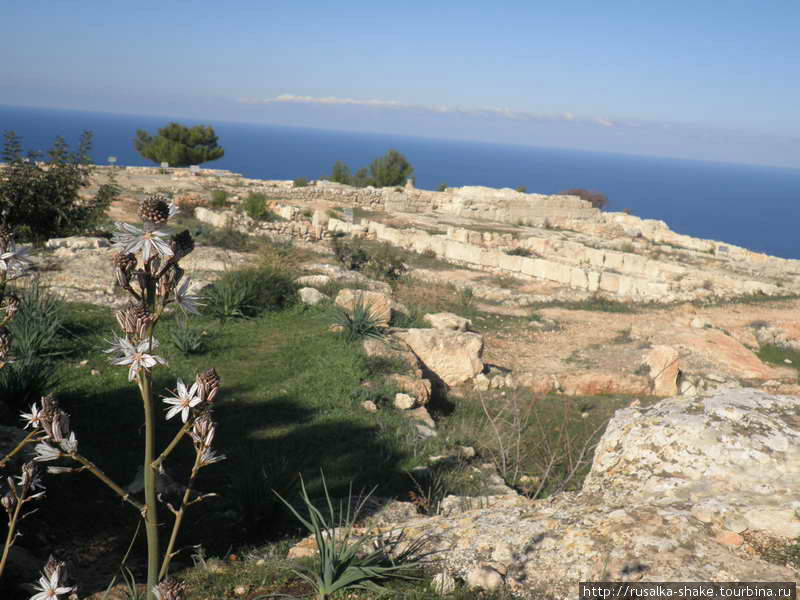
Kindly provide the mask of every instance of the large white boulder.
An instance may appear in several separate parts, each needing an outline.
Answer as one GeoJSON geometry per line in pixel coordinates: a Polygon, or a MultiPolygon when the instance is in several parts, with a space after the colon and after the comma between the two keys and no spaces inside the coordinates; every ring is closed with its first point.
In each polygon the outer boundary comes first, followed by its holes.
{"type": "Polygon", "coordinates": [[[449,386],[459,385],[471,379],[483,370],[484,366],[482,361],[483,337],[477,333],[456,331],[447,329],[407,329],[394,331],[393,336],[405,342],[425,366],[449,386]]]}

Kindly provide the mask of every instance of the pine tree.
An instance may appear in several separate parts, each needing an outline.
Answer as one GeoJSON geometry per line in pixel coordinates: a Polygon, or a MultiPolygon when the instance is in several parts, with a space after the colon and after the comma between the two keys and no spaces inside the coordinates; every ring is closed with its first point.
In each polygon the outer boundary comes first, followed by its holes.
{"type": "Polygon", "coordinates": [[[218,146],[218,139],[212,127],[198,126],[189,128],[173,122],[158,130],[158,135],[153,137],[143,130],[137,130],[134,146],[141,156],[156,163],[168,162],[172,167],[185,167],[219,159],[224,155],[224,149],[218,146]]]}

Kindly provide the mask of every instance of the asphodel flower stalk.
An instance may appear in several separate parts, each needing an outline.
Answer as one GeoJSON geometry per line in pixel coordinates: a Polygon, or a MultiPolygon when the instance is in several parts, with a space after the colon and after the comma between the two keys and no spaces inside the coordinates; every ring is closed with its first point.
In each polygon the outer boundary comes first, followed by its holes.
{"type": "Polygon", "coordinates": [[[113,364],[128,367],[128,379],[137,383],[142,400],[145,424],[145,445],[143,463],[145,502],[143,511],[148,550],[148,571],[147,582],[148,598],[153,597],[161,579],[166,575],[184,510],[191,502],[188,497],[198,467],[193,468],[185,495],[187,500],[181,503],[164,560],[160,560],[157,493],[157,476],[162,464],[193,424],[198,414],[213,400],[219,380],[214,371],[213,393],[208,392],[199,375],[197,382],[188,389],[180,379],[167,418],[180,414],[183,424],[170,444],[157,458],[154,446],[156,423],[151,371],[167,362],[157,354],[158,342],[154,335],[157,324],[168,305],[173,304],[185,313],[196,312],[197,299],[189,291],[189,279],[182,281],[184,273],[178,262],[193,250],[194,243],[188,230],[171,236],[161,229],[177,209],[163,197],[155,195],[142,202],[139,213],[144,225],[138,227],[125,223],[118,223],[113,245],[118,251],[114,258],[115,277],[118,284],[132,296],[132,303],[116,315],[124,337],[116,337],[110,350],[113,364]]]}
{"type": "MultiPolygon", "coordinates": [[[[197,298],[189,291],[190,281],[178,263],[194,249],[194,243],[188,231],[173,235],[159,229],[177,210],[163,197],[151,196],[142,203],[139,215],[143,221],[142,227],[118,222],[114,243],[117,253],[113,258],[114,276],[117,284],[131,296],[130,304],[115,314],[122,335],[114,334],[110,350],[112,364],[126,367],[129,381],[137,383],[143,404],[145,443],[143,459],[144,504],[131,497],[131,493],[113,481],[94,463],[79,452],[77,435],[72,429],[69,416],[51,394],[42,398],[40,407],[35,403],[21,416],[31,431],[0,463],[2,468],[27,445],[34,444],[35,458],[25,465],[18,483],[8,477],[9,489],[0,500],[9,517],[9,530],[0,563],[1,576],[14,540],[23,505],[41,496],[43,492],[31,493],[41,486],[38,464],[69,460],[77,464],[74,468],[57,464],[46,469],[51,474],[90,472],[141,514],[145,524],[148,552],[147,599],[180,600],[184,586],[166,578],[183,516],[188,507],[215,494],[200,495],[192,490],[199,469],[225,458],[212,450],[215,426],[209,417],[219,388],[219,377],[213,368],[199,374],[191,387],[179,380],[172,398],[167,398],[167,419],[179,414],[183,423],[171,442],[157,458],[155,449],[156,413],[152,370],[167,363],[157,352],[158,342],[154,335],[158,321],[171,304],[187,315],[196,312],[197,298]],[[164,462],[188,432],[195,446],[195,461],[178,507],[168,505],[175,518],[166,554],[160,552],[158,524],[157,477],[164,462]]],[[[24,275],[29,265],[27,250],[17,247],[10,232],[0,227],[0,369],[10,361],[11,336],[7,326],[20,307],[19,297],[6,293],[8,282],[24,275]]],[[[50,559],[38,583],[36,599],[53,598],[76,589],[63,583],[66,578],[64,565],[50,559]]]]}

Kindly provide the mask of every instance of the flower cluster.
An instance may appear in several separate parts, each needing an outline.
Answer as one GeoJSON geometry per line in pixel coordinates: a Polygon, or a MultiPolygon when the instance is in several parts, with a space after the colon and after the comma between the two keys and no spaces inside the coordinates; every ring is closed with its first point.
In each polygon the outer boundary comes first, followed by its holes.
{"type": "Polygon", "coordinates": [[[71,594],[69,598],[77,598],[77,586],[66,585],[69,579],[65,563],[57,560],[51,556],[42,571],[42,577],[39,578],[38,583],[34,589],[39,591],[31,597],[30,600],[60,600],[61,596],[67,594],[71,594]]]}
{"type": "Polygon", "coordinates": [[[44,439],[34,446],[35,456],[33,460],[37,462],[44,462],[56,460],[64,456],[74,455],[77,451],[78,443],[75,433],[70,429],[69,416],[59,405],[53,394],[41,398],[42,409],[38,408],[36,403],[32,404],[30,413],[22,413],[21,418],[26,421],[25,428],[41,429],[44,433],[44,439]]]}
{"type": "Polygon", "coordinates": [[[184,582],[179,582],[171,578],[166,578],[153,588],[153,592],[158,600],[183,600],[184,596],[185,586],[184,582]]]}
{"type": "Polygon", "coordinates": [[[27,274],[31,264],[28,254],[28,249],[16,246],[13,236],[9,230],[0,227],[0,369],[14,360],[9,354],[11,347],[12,338],[11,333],[7,326],[17,313],[20,305],[20,299],[14,293],[6,293],[6,284],[11,281],[27,274]]]}
{"type": "Polygon", "coordinates": [[[34,462],[27,462],[22,466],[21,475],[16,477],[17,481],[10,477],[7,478],[8,486],[8,490],[0,499],[0,503],[8,515],[9,519],[12,519],[18,505],[34,500],[44,495],[44,491],[35,491],[44,489],[38,465],[34,462]],[[29,492],[35,492],[29,496],[29,492]]]}
{"type": "Polygon", "coordinates": [[[200,414],[201,409],[210,414],[213,407],[213,402],[217,394],[219,386],[219,377],[215,369],[211,368],[203,373],[197,375],[195,383],[188,388],[181,379],[177,379],[177,389],[173,392],[174,396],[163,398],[165,403],[172,406],[167,410],[166,419],[168,420],[180,413],[182,421],[186,423],[191,409],[197,409],[195,414],[200,414]]]}
{"type": "Polygon", "coordinates": [[[167,305],[174,304],[186,313],[197,313],[198,298],[190,292],[190,277],[184,278],[184,271],[177,262],[194,250],[194,242],[188,230],[172,235],[156,228],[165,224],[177,210],[175,205],[162,196],[152,194],[141,203],[139,213],[144,225],[139,227],[126,223],[115,223],[117,230],[113,237],[114,247],[118,252],[112,257],[116,283],[133,297],[130,304],[115,314],[124,337],[116,336],[108,353],[112,354],[111,361],[113,365],[128,366],[128,381],[133,381],[140,373],[147,372],[158,364],[166,364],[165,359],[153,353],[159,343],[153,336],[154,327],[167,305]]]}
{"type": "Polygon", "coordinates": [[[4,280],[9,281],[24,276],[30,267],[31,263],[29,256],[28,258],[29,248],[17,247],[13,236],[9,230],[2,228],[0,231],[0,271],[4,280]]]}

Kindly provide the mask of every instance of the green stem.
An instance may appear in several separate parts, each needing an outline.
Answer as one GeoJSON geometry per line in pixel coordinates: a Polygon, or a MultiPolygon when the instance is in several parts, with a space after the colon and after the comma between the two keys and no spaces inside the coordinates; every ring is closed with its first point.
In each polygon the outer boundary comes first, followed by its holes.
{"type": "Polygon", "coordinates": [[[5,456],[0,462],[0,468],[5,467],[9,460],[15,456],[24,446],[33,441],[39,441],[32,439],[38,434],[42,431],[34,429],[17,445],[15,449],[5,456]]]}
{"type": "Polygon", "coordinates": [[[129,493],[127,492],[112,480],[90,460],[79,454],[70,454],[69,456],[94,475],[120,496],[122,500],[128,502],[133,506],[142,514],[145,510],[145,506],[137,502],[131,498],[129,493]]]}
{"type": "Polygon", "coordinates": [[[22,498],[18,498],[13,516],[9,521],[8,530],[3,552],[2,559],[0,559],[0,576],[1,578],[4,571],[11,547],[15,539],[15,530],[20,511],[24,501],[24,497],[22,498]]]}
{"type": "Polygon", "coordinates": [[[192,486],[200,467],[201,451],[197,449],[195,462],[178,511],[173,511],[175,514],[175,519],[168,546],[164,557],[159,575],[159,580],[166,576],[173,553],[173,550],[186,508],[188,505],[192,486]]]}
{"type": "Polygon", "coordinates": [[[157,470],[163,462],[175,448],[182,437],[188,432],[194,421],[189,419],[176,434],[172,441],[152,464],[153,469],[157,470]]]}
{"type": "Polygon", "coordinates": [[[155,598],[153,591],[158,582],[159,550],[156,492],[156,471],[152,466],[153,460],[155,431],[154,410],[151,391],[152,386],[151,375],[147,370],[143,369],[139,371],[138,380],[144,406],[145,426],[145,453],[143,467],[145,495],[145,519],[148,555],[147,594],[147,599],[151,600],[155,598]]]}

